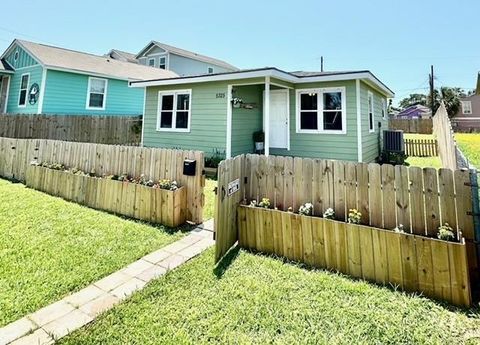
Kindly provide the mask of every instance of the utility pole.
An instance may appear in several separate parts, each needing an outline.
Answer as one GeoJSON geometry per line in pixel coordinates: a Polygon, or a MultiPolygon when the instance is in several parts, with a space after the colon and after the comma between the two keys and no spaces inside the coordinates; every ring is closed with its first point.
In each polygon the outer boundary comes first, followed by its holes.
{"type": "Polygon", "coordinates": [[[430,103],[432,114],[433,117],[434,113],[434,69],[432,64],[431,66],[431,72],[429,76],[430,92],[430,98],[431,105],[430,103]]]}
{"type": "Polygon", "coordinates": [[[325,71],[324,70],[324,60],[322,55],[321,57],[321,72],[325,71]]]}

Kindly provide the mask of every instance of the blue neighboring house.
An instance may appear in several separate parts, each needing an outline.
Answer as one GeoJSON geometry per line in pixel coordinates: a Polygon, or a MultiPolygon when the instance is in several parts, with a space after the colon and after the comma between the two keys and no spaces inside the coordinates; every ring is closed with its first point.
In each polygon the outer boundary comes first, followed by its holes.
{"type": "Polygon", "coordinates": [[[105,56],[99,56],[52,46],[15,39],[0,58],[0,113],[21,114],[101,115],[142,115],[144,103],[144,89],[128,88],[129,81],[137,81],[178,77],[175,72],[136,63],[122,61],[105,56]]]}

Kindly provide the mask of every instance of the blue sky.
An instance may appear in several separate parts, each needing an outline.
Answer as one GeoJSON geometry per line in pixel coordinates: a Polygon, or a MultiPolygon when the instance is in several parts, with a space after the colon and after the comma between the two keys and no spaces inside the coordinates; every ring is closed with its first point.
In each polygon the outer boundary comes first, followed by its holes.
{"type": "Polygon", "coordinates": [[[428,86],[428,74],[431,63],[435,66],[438,85],[474,88],[480,65],[479,27],[476,23],[480,12],[480,0],[434,1],[429,0],[379,1],[297,1],[244,0],[235,2],[215,1],[120,1],[103,0],[61,1],[26,1],[16,0],[2,4],[2,19],[0,23],[0,50],[4,50],[15,37],[103,55],[112,47],[136,53],[152,39],[222,59],[242,68],[274,66],[287,70],[320,70],[320,55],[325,58],[325,70],[344,70],[369,69],[396,92],[396,101],[413,92],[424,92],[428,86]]]}

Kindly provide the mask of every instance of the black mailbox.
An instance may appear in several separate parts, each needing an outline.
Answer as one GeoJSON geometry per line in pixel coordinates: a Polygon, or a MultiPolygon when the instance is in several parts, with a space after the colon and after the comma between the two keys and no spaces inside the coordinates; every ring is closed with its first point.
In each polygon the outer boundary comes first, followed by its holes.
{"type": "Polygon", "coordinates": [[[190,176],[195,176],[196,174],[196,160],[186,159],[184,160],[183,175],[190,176]]]}

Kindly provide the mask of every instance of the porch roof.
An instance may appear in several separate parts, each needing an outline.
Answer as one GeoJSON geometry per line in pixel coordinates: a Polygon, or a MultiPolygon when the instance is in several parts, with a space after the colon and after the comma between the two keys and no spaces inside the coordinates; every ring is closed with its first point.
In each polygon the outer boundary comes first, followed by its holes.
{"type": "Polygon", "coordinates": [[[7,73],[8,74],[13,74],[14,72],[13,68],[11,68],[7,62],[5,60],[1,59],[0,60],[0,73],[3,74],[7,73]]]}
{"type": "Polygon", "coordinates": [[[392,98],[395,93],[383,83],[371,72],[367,70],[351,71],[323,72],[305,72],[301,71],[287,72],[274,67],[264,67],[266,68],[248,69],[230,72],[169,78],[156,79],[141,81],[134,81],[130,82],[130,87],[141,87],[195,83],[218,81],[226,81],[250,78],[267,77],[271,77],[295,84],[318,82],[348,80],[352,80],[361,79],[371,84],[387,96],[392,98]]]}

